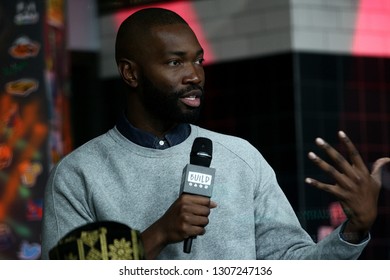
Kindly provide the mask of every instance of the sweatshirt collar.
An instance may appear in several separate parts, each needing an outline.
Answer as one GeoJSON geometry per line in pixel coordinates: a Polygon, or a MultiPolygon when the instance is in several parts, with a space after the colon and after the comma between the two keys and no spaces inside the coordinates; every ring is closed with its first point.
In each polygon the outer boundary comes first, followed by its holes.
{"type": "Polygon", "coordinates": [[[144,131],[133,126],[127,119],[124,113],[122,113],[117,122],[116,126],[120,133],[124,136],[129,140],[136,144],[147,148],[160,149],[165,149],[181,143],[190,135],[191,129],[190,125],[187,123],[181,123],[169,131],[164,137],[160,138],[146,131],[144,131]]]}

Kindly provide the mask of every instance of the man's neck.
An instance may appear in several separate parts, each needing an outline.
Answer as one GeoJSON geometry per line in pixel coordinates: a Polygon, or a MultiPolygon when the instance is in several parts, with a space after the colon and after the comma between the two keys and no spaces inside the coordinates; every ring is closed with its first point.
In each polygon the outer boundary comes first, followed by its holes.
{"type": "Polygon", "coordinates": [[[134,143],[144,147],[158,149],[165,149],[181,143],[189,136],[191,132],[191,126],[187,123],[183,123],[179,124],[175,127],[162,136],[158,137],[145,129],[140,129],[134,126],[128,121],[126,116],[124,115],[118,119],[116,126],[120,133],[128,139],[134,143]]]}
{"type": "Polygon", "coordinates": [[[138,129],[148,132],[156,136],[157,137],[161,138],[171,130],[176,127],[179,123],[171,122],[166,122],[159,120],[152,120],[149,118],[147,122],[145,117],[141,119],[133,114],[126,113],[126,117],[127,119],[131,124],[132,125],[138,129]]]}

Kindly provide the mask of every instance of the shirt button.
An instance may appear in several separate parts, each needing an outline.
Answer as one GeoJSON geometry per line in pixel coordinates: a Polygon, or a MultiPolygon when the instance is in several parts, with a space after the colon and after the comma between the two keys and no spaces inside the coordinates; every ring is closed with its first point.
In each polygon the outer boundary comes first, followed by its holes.
{"type": "Polygon", "coordinates": [[[160,140],[159,143],[160,146],[163,146],[165,144],[163,140],[160,140]]]}

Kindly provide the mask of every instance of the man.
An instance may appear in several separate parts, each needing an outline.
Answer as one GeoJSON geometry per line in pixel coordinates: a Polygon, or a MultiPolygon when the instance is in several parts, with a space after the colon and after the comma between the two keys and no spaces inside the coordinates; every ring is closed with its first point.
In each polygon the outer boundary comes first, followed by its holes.
{"type": "Polygon", "coordinates": [[[337,169],[310,152],[309,157],[335,180],[336,185],[328,185],[309,178],[307,183],[336,195],[346,210],[348,221],[316,245],[300,225],[288,201],[277,183],[274,172],[258,151],[245,140],[213,132],[191,124],[197,119],[204,98],[203,50],[191,28],[178,14],[159,8],[150,8],[136,12],[125,20],[119,28],[116,41],[116,59],[119,72],[128,89],[125,113],[114,128],[79,148],[63,159],[53,170],[48,182],[45,196],[43,230],[43,258],[63,235],[81,225],[97,221],[112,220],[123,223],[141,231],[147,259],[353,259],[358,257],[369,240],[369,230],[376,218],[381,166],[390,160],[385,158],[376,162],[372,176],[367,170],[353,144],[343,132],[339,132],[340,140],[348,150],[352,165],[320,138],[316,142],[336,163],[337,169]],[[217,168],[212,201],[206,197],[179,193],[182,169],[189,161],[190,150],[196,137],[206,137],[213,141],[213,155],[211,167],[217,168]],[[191,253],[183,253],[183,239],[196,236],[191,253]]]}

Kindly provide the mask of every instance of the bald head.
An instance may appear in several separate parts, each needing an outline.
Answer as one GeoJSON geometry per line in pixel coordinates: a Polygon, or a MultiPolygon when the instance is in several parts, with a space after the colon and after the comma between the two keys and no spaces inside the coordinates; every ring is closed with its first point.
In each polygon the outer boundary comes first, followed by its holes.
{"type": "Polygon", "coordinates": [[[115,50],[115,57],[117,64],[121,58],[134,59],[139,53],[142,48],[145,48],[144,40],[155,26],[156,27],[172,24],[188,24],[183,18],[173,11],[161,8],[146,8],[138,11],[129,16],[126,20],[123,21],[119,28],[116,39],[115,50]]]}

